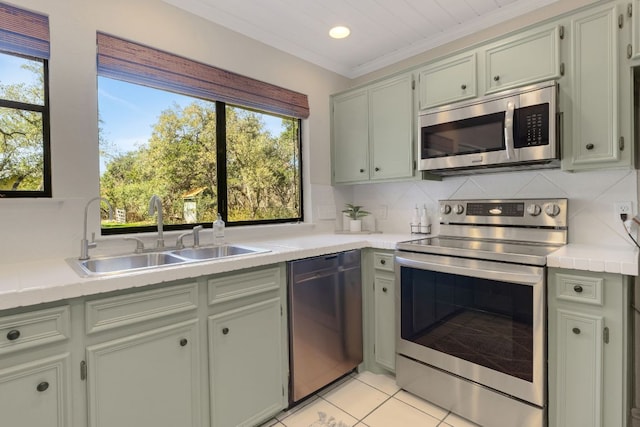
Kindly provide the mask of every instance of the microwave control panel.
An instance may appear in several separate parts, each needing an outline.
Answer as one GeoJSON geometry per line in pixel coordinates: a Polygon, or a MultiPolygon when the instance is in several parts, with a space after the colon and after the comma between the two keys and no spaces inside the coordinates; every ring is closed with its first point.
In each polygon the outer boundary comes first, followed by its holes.
{"type": "Polygon", "coordinates": [[[515,124],[514,129],[514,144],[515,148],[520,148],[534,146],[549,145],[549,104],[540,104],[532,106],[522,107],[514,111],[514,120],[515,124]]]}

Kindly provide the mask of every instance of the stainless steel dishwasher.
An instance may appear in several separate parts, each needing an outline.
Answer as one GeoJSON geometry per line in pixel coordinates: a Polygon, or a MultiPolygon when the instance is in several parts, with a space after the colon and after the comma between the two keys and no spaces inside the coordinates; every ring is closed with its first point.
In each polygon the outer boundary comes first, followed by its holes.
{"type": "Polygon", "coordinates": [[[290,355],[290,388],[289,398],[290,404],[297,402],[356,368],[362,361],[362,299],[360,250],[354,250],[334,254],[288,262],[289,333],[290,355]]]}

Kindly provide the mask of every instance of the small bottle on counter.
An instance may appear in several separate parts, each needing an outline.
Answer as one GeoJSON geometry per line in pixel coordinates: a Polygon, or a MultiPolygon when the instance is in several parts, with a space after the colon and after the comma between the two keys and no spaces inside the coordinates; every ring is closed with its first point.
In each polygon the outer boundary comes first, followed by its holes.
{"type": "Polygon", "coordinates": [[[212,225],[213,229],[213,242],[216,246],[224,243],[225,231],[225,224],[221,217],[221,213],[218,213],[216,221],[214,221],[212,225]]]}
{"type": "Polygon", "coordinates": [[[424,234],[428,234],[430,231],[430,222],[426,206],[426,204],[425,203],[421,212],[420,219],[420,233],[424,234]]]}

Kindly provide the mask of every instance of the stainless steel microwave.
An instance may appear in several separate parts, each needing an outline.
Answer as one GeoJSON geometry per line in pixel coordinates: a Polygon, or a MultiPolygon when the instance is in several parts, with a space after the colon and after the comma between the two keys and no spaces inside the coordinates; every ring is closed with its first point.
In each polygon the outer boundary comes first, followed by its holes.
{"type": "Polygon", "coordinates": [[[557,135],[558,126],[557,99],[558,88],[556,81],[551,81],[513,90],[471,101],[438,108],[422,113],[419,118],[419,169],[442,175],[493,171],[497,168],[506,169],[518,169],[540,167],[559,167],[560,154],[559,139],[557,135]]]}

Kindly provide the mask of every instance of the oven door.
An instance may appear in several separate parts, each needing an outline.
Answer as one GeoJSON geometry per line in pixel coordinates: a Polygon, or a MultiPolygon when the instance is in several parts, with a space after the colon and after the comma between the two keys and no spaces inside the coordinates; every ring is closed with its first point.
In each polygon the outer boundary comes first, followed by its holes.
{"type": "Polygon", "coordinates": [[[401,285],[396,300],[399,317],[397,336],[397,352],[407,357],[541,407],[545,405],[545,361],[546,357],[545,336],[545,275],[542,267],[397,251],[395,256],[396,282],[401,285]]]}

